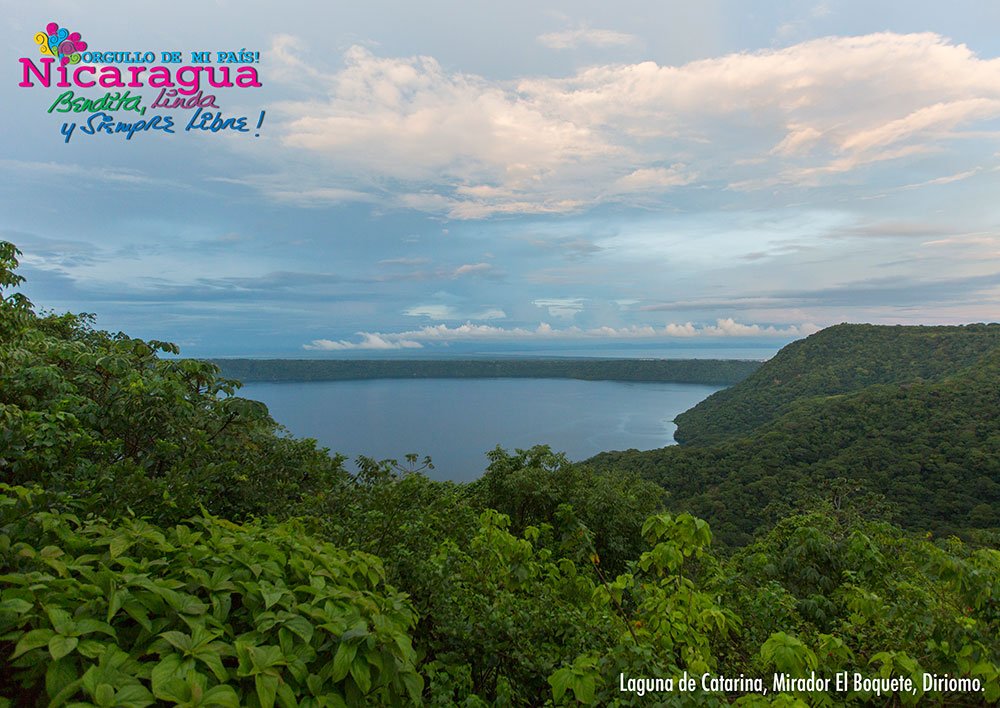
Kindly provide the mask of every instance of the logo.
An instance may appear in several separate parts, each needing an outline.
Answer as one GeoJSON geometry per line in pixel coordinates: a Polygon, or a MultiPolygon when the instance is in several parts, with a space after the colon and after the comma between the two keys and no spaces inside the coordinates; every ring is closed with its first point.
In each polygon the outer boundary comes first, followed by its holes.
{"type": "Polygon", "coordinates": [[[59,58],[61,67],[70,64],[78,64],[81,60],[81,53],[86,51],[88,44],[82,40],[79,32],[70,33],[67,29],[60,29],[57,23],[51,21],[46,27],[46,32],[38,32],[35,36],[35,42],[39,45],[39,50],[41,54],[59,58]]]}

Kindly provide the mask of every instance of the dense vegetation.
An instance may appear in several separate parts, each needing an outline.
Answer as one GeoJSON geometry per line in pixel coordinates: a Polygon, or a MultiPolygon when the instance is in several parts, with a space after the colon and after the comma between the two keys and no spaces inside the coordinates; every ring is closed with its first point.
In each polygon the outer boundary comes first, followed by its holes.
{"type": "Polygon", "coordinates": [[[745,544],[756,529],[819,497],[878,500],[874,507],[880,516],[910,529],[969,536],[1000,530],[1000,338],[1000,325],[906,328],[841,325],[785,348],[746,381],[726,391],[728,400],[715,395],[683,416],[687,417],[704,406],[723,422],[694,430],[699,441],[726,430],[724,441],[708,447],[683,446],[643,452],[602,453],[588,462],[595,470],[628,469],[660,484],[669,493],[669,507],[709,518],[725,542],[745,544]],[[785,400],[781,413],[743,434],[752,417],[743,414],[763,401],[785,400]],[[898,342],[904,353],[930,352],[929,358],[884,364],[879,357],[890,358],[890,342],[898,342]],[[813,358],[821,370],[848,372],[831,378],[827,385],[810,373],[813,358]],[[879,355],[854,356],[867,340],[879,355]],[[864,386],[869,377],[879,380],[895,377],[901,381],[864,386]],[[794,393],[774,393],[782,388],[806,392],[794,399],[794,393]],[[840,360],[831,357],[831,348],[845,352],[840,360]],[[836,394],[846,387],[858,388],[850,393],[836,394]]]}
{"type": "Polygon", "coordinates": [[[427,462],[359,460],[359,472],[347,473],[340,458],[283,434],[261,405],[233,396],[238,386],[209,363],[157,357],[177,347],[95,330],[87,315],[39,315],[17,290],[15,248],[0,245],[0,707],[144,708],[148,706],[298,708],[373,706],[623,706],[988,705],[1000,697],[1000,554],[984,536],[974,544],[905,534],[847,496],[784,516],[744,548],[721,555],[713,550],[710,524],[686,513],[664,513],[662,488],[632,472],[609,474],[575,465],[544,447],[510,453],[495,449],[484,477],[471,485],[433,482],[420,471],[427,462]],[[844,691],[773,688],[772,674],[805,677],[846,673],[915,681],[913,692],[850,685],[844,691]],[[639,678],[674,678],[694,674],[698,688],[645,693],[620,687],[639,678]],[[760,677],[766,692],[732,681],[702,690],[701,677],[760,677]],[[959,677],[975,686],[939,683],[924,691],[924,675],[959,677]]]}
{"type": "Polygon", "coordinates": [[[986,354],[1000,347],[1000,325],[938,326],[909,327],[842,324],[822,331],[788,345],[762,367],[736,385],[718,392],[677,417],[676,441],[689,445],[707,445],[741,437],[787,413],[791,406],[810,397],[846,394],[880,384],[906,384],[938,379],[975,364],[986,354]]]}
{"type": "Polygon", "coordinates": [[[219,366],[223,375],[244,381],[322,381],[389,378],[562,378],[648,382],[667,382],[729,385],[744,379],[760,366],[760,362],[745,360],[646,360],[642,359],[482,360],[360,360],[218,359],[211,362],[219,366]]]}

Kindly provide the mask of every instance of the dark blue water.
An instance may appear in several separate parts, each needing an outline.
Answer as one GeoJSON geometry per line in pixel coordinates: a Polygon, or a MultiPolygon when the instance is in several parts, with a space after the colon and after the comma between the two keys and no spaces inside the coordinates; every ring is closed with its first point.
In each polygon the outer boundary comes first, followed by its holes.
{"type": "Polygon", "coordinates": [[[238,395],[266,403],[273,417],[296,436],[316,439],[321,445],[354,459],[359,455],[402,460],[407,453],[430,456],[436,468],[427,474],[441,480],[470,481],[480,476],[488,463],[485,453],[498,445],[510,450],[544,443],[578,461],[605,450],[652,449],[672,444],[675,426],[669,421],[720,388],[694,384],[632,383],[562,379],[420,379],[416,380],[369,380],[334,382],[247,383],[238,395]]]}

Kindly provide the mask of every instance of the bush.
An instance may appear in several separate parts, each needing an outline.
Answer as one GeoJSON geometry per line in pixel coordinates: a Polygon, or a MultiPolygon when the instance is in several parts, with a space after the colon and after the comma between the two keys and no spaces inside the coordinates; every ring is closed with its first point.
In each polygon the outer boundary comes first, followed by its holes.
{"type": "Polygon", "coordinates": [[[133,518],[115,522],[45,511],[52,495],[3,485],[0,500],[0,655],[7,657],[0,681],[0,695],[16,698],[15,706],[60,705],[142,708],[158,700],[172,705],[229,707],[407,705],[419,702],[423,688],[409,634],[416,618],[406,597],[385,584],[381,561],[365,553],[347,553],[303,534],[294,521],[266,529],[256,524],[238,525],[206,515],[166,529],[133,518]]]}

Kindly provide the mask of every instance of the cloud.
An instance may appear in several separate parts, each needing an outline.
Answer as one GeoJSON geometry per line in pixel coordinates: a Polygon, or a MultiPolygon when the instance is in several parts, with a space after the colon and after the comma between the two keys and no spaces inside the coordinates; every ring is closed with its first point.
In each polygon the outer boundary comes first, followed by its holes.
{"type": "Polygon", "coordinates": [[[579,327],[555,328],[544,322],[532,329],[521,327],[506,328],[469,322],[452,327],[445,324],[428,325],[418,329],[395,333],[357,332],[363,339],[358,344],[345,341],[316,340],[310,345],[304,345],[306,349],[407,348],[420,346],[420,342],[435,342],[543,339],[641,339],[711,337],[766,337],[795,338],[808,335],[820,329],[815,324],[807,323],[780,328],[772,325],[746,324],[739,323],[730,318],[719,318],[714,325],[698,326],[690,322],[679,324],[672,323],[664,326],[639,325],[617,328],[606,326],[585,329],[579,327]]]}
{"type": "Polygon", "coordinates": [[[403,314],[407,316],[420,317],[426,317],[432,319],[456,319],[455,314],[455,310],[451,305],[432,304],[427,305],[417,305],[404,310],[403,314]]]}
{"type": "Polygon", "coordinates": [[[783,329],[772,326],[762,327],[756,324],[748,325],[735,322],[732,318],[721,319],[720,317],[715,326],[705,326],[700,333],[707,336],[732,337],[771,337],[806,336],[822,329],[811,322],[796,326],[790,326],[783,329]]]}
{"type": "Polygon", "coordinates": [[[502,309],[490,307],[474,314],[463,313],[451,305],[437,304],[424,304],[411,307],[403,311],[404,315],[416,317],[425,317],[429,319],[448,320],[458,320],[462,319],[477,320],[505,319],[507,315],[502,309]]]}
{"type": "MultiPolygon", "coordinates": [[[[368,199],[459,219],[480,219],[491,215],[577,212],[604,202],[647,204],[672,190],[714,185],[742,191],[781,187],[792,189],[829,184],[861,170],[918,158],[948,157],[955,138],[978,139],[969,128],[1000,116],[1000,59],[984,59],[938,35],[882,33],[853,37],[823,37],[783,48],[731,54],[668,67],[651,62],[591,66],[569,77],[541,76],[505,81],[445,69],[432,57],[379,57],[360,45],[346,51],[346,68],[322,78],[327,91],[274,107],[283,118],[283,147],[297,149],[314,164],[290,178],[252,178],[273,198],[305,205],[368,199]]],[[[588,41],[625,41],[627,34],[581,29],[544,36],[553,47],[588,41]]],[[[295,49],[286,41],[280,51],[291,56],[295,49]]]]}
{"type": "Polygon", "coordinates": [[[507,314],[502,309],[494,308],[490,308],[479,313],[472,317],[472,319],[480,320],[503,319],[507,318],[507,314]]]}
{"type": "Polygon", "coordinates": [[[475,264],[468,264],[460,266],[454,271],[453,276],[455,278],[465,275],[487,272],[493,269],[493,265],[483,262],[475,264]]]}
{"type": "Polygon", "coordinates": [[[579,28],[576,29],[544,34],[537,37],[539,43],[549,48],[559,50],[574,49],[584,45],[600,47],[608,47],[626,45],[636,41],[636,37],[632,35],[604,29],[579,28]]]}
{"type": "Polygon", "coordinates": [[[668,168],[646,168],[638,169],[623,177],[616,180],[612,187],[613,191],[624,193],[631,193],[665,189],[690,184],[695,181],[696,175],[692,172],[687,171],[683,164],[676,164],[668,168]]]}
{"type": "Polygon", "coordinates": [[[70,163],[27,161],[8,159],[0,159],[0,169],[16,172],[19,176],[29,175],[44,179],[57,178],[85,179],[89,181],[107,182],[115,184],[117,188],[156,188],[166,186],[177,188],[186,187],[182,183],[148,176],[140,171],[126,168],[93,167],[70,163]]]}
{"type": "Polygon", "coordinates": [[[421,265],[429,262],[429,258],[395,258],[393,259],[384,259],[377,262],[381,265],[421,265]]]}
{"type": "Polygon", "coordinates": [[[538,307],[547,309],[550,315],[556,317],[571,317],[583,310],[584,298],[550,298],[548,299],[540,299],[532,301],[532,304],[538,307]]]}
{"type": "Polygon", "coordinates": [[[302,349],[318,351],[335,351],[365,349],[378,350],[390,350],[423,348],[420,343],[403,339],[395,339],[390,341],[375,333],[358,332],[362,339],[360,342],[351,342],[344,340],[335,341],[326,339],[313,340],[310,344],[304,344],[302,349]]]}

